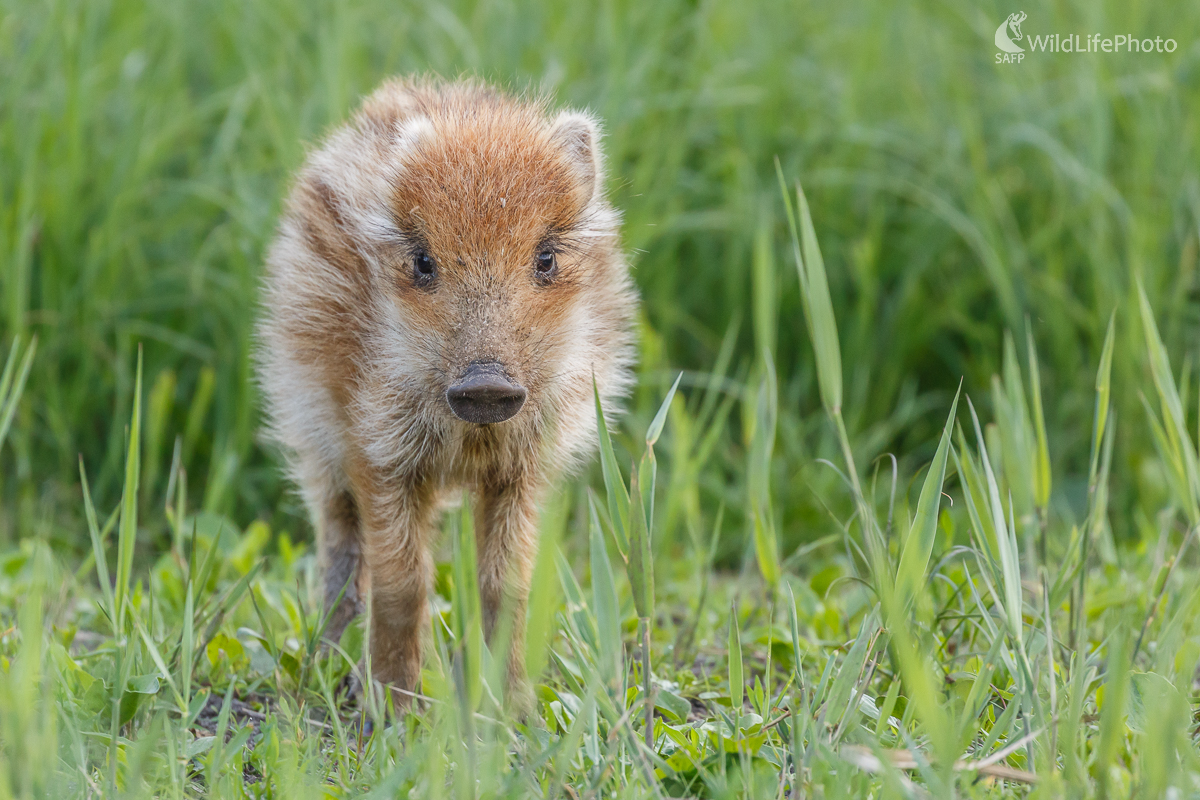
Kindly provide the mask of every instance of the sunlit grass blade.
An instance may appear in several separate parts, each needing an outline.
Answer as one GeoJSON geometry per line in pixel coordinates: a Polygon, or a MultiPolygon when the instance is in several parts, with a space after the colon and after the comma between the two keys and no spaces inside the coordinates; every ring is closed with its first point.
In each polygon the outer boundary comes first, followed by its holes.
{"type": "Polygon", "coordinates": [[[1099,737],[1094,764],[1095,776],[1100,797],[1108,797],[1108,786],[1110,779],[1110,767],[1114,762],[1125,735],[1125,721],[1130,672],[1129,653],[1130,648],[1127,630],[1118,629],[1108,643],[1108,655],[1102,707],[1100,711],[1099,737]]]}
{"type": "Polygon", "coordinates": [[[986,493],[980,468],[971,452],[960,426],[958,432],[958,447],[951,450],[959,477],[976,552],[990,564],[998,560],[998,552],[995,542],[996,535],[992,527],[992,519],[986,505],[986,493]]]}
{"type": "Polygon", "coordinates": [[[144,443],[142,487],[145,492],[152,493],[156,490],[162,463],[164,444],[168,436],[167,428],[170,423],[176,389],[176,373],[168,369],[160,372],[152,385],[148,394],[145,417],[146,425],[144,443]]]}
{"type": "Polygon", "coordinates": [[[1182,504],[1192,527],[1200,523],[1200,466],[1197,461],[1197,452],[1186,427],[1186,416],[1178,393],[1167,353],[1159,335],[1152,310],[1143,288],[1139,280],[1138,287],[1139,304],[1151,371],[1163,414],[1163,425],[1170,447],[1168,464],[1186,488],[1177,499],[1182,504]]]}
{"type": "MultiPolygon", "coordinates": [[[[1106,423],[1098,453],[1099,461],[1093,460],[1089,482],[1088,509],[1084,528],[1081,534],[1076,612],[1073,617],[1071,633],[1073,642],[1075,635],[1086,628],[1087,586],[1092,547],[1098,543],[1106,545],[1101,552],[1112,550],[1111,545],[1101,540],[1104,535],[1108,509],[1109,478],[1117,418],[1114,411],[1104,415],[1106,423]]],[[[1157,420],[1150,414],[1152,429],[1157,426],[1157,420]]]]}
{"type": "Polygon", "coordinates": [[[973,405],[968,396],[968,403],[976,435],[976,441],[986,483],[984,505],[990,516],[995,537],[1002,580],[1002,588],[1004,599],[1004,611],[1010,632],[1019,645],[1023,640],[1021,578],[1016,534],[1005,511],[1006,506],[1002,501],[979,421],[973,405]]]}
{"type": "Polygon", "coordinates": [[[747,463],[747,490],[752,517],[753,540],[757,562],[769,589],[773,591],[781,577],[780,559],[771,500],[772,467],[778,415],[778,389],[774,367],[769,353],[762,353],[761,365],[762,375],[755,397],[753,428],[747,463]]]}
{"type": "MultiPolygon", "coordinates": [[[[646,529],[649,533],[648,539],[653,547],[654,541],[655,519],[655,502],[657,483],[658,463],[652,446],[648,445],[635,469],[637,476],[637,500],[641,507],[641,513],[646,525],[646,529]]],[[[632,518],[635,514],[632,508],[633,488],[633,481],[631,475],[631,526],[635,524],[632,518]]]]}
{"type": "Polygon", "coordinates": [[[914,713],[920,719],[931,741],[939,772],[944,776],[950,776],[957,753],[957,736],[934,679],[934,668],[910,628],[905,614],[892,598],[883,598],[883,618],[889,633],[892,653],[899,671],[899,677],[908,693],[908,706],[904,716],[914,713]]]}
{"type": "Polygon", "coordinates": [[[118,618],[113,589],[108,568],[104,536],[98,524],[96,513],[90,492],[89,484],[81,455],[79,460],[80,478],[85,512],[96,570],[103,600],[103,608],[113,629],[114,635],[119,635],[116,627],[118,618]]]}
{"type": "Polygon", "coordinates": [[[938,522],[941,496],[949,454],[952,448],[951,441],[959,397],[956,393],[933,460],[928,470],[918,501],[916,512],[903,545],[895,584],[900,607],[907,608],[912,601],[924,580],[932,552],[938,522]]]}
{"type": "Polygon", "coordinates": [[[754,508],[752,522],[755,554],[762,576],[768,587],[774,588],[778,583],[782,574],[778,552],[778,546],[770,506],[754,508]]]}
{"type": "Polygon", "coordinates": [[[599,667],[600,675],[607,685],[613,688],[620,674],[623,652],[620,630],[620,613],[615,584],[599,521],[594,508],[594,497],[589,496],[591,522],[589,526],[590,560],[593,600],[593,604],[599,649],[599,667]]]}
{"type": "Polygon", "coordinates": [[[727,652],[729,683],[731,702],[735,720],[740,718],[745,694],[741,638],[739,628],[736,605],[731,605],[729,617],[727,652]]]}
{"type": "Polygon", "coordinates": [[[788,609],[789,629],[793,651],[794,671],[799,688],[804,689],[804,674],[803,669],[804,653],[801,643],[801,636],[795,596],[790,583],[785,583],[788,593],[788,609]]]}
{"type": "Polygon", "coordinates": [[[121,499],[121,513],[118,528],[116,584],[114,598],[119,636],[125,634],[126,604],[132,578],[133,559],[138,527],[138,491],[140,475],[140,443],[142,376],[142,354],[139,347],[135,384],[132,417],[128,435],[125,476],[121,499]]]}
{"type": "Polygon", "coordinates": [[[1042,400],[1040,372],[1036,348],[1034,344],[1032,330],[1027,319],[1027,345],[1031,401],[1031,412],[1036,435],[1036,457],[1034,461],[1034,501],[1037,508],[1044,511],[1048,507],[1051,493],[1052,481],[1046,426],[1042,400]]]}
{"type": "Polygon", "coordinates": [[[528,623],[526,639],[526,665],[531,678],[538,679],[548,663],[548,651],[555,626],[554,616],[561,602],[560,586],[555,579],[555,562],[560,553],[560,543],[568,513],[568,496],[565,492],[553,495],[543,512],[539,527],[539,545],[537,559],[534,566],[529,605],[528,623]]]}
{"type": "Polygon", "coordinates": [[[1001,488],[1001,496],[1011,496],[1017,512],[1017,532],[1026,543],[1031,543],[1035,529],[1034,522],[1037,467],[1036,438],[1027,400],[1025,383],[1011,331],[1005,331],[1001,375],[992,375],[992,396],[996,424],[985,427],[992,458],[999,458],[994,467],[1001,488]]]}
{"type": "Polygon", "coordinates": [[[654,617],[654,574],[649,527],[639,485],[638,470],[633,470],[631,476],[630,495],[631,499],[628,574],[636,611],[639,617],[651,619],[654,617]]]}
{"type": "Polygon", "coordinates": [[[469,714],[477,710],[482,696],[482,681],[484,652],[481,605],[477,575],[476,545],[473,518],[469,506],[463,505],[456,528],[452,563],[454,578],[453,611],[453,623],[455,638],[455,675],[462,701],[466,703],[469,714]]]}
{"type": "Polygon", "coordinates": [[[593,378],[593,390],[600,448],[600,457],[613,532],[622,558],[627,557],[628,550],[629,506],[630,500],[624,484],[624,480],[617,462],[604,414],[598,389],[593,378]]]}
{"type": "Polygon", "coordinates": [[[898,723],[892,715],[896,707],[902,682],[897,678],[893,678],[890,682],[882,705],[878,706],[879,713],[874,731],[876,739],[882,744],[885,738],[898,723]]]}
{"type": "Polygon", "coordinates": [[[195,609],[194,598],[195,586],[189,576],[186,582],[185,593],[186,591],[183,613],[180,655],[180,679],[181,693],[187,702],[191,703],[191,689],[195,647],[195,609]]]}
{"type": "Polygon", "coordinates": [[[1095,380],[1095,407],[1091,443],[1091,450],[1089,474],[1089,491],[1091,491],[1095,480],[1102,439],[1105,433],[1111,401],[1111,381],[1112,365],[1115,336],[1115,310],[1110,316],[1095,380]]]}
{"type": "Polygon", "coordinates": [[[664,428],[670,407],[684,373],[680,372],[671,386],[654,417],[647,431],[645,439],[647,446],[651,447],[656,444],[664,428]]]}
{"type": "Polygon", "coordinates": [[[825,409],[831,416],[840,415],[842,404],[842,372],[840,344],[824,264],[813,225],[806,197],[800,184],[796,184],[797,207],[793,209],[781,167],[777,159],[776,170],[784,199],[792,241],[793,253],[799,276],[803,309],[816,356],[820,392],[825,409]]]}
{"type": "Polygon", "coordinates": [[[840,727],[840,721],[850,709],[849,705],[855,693],[855,688],[865,676],[865,668],[877,642],[876,635],[880,627],[879,615],[873,611],[868,613],[858,631],[850,650],[840,664],[829,690],[819,721],[827,722],[836,729],[840,727]]]}
{"type": "Polygon", "coordinates": [[[751,302],[755,349],[759,354],[776,351],[778,304],[778,291],[774,253],[772,216],[769,209],[764,208],[760,213],[753,240],[751,262],[751,302]]]}

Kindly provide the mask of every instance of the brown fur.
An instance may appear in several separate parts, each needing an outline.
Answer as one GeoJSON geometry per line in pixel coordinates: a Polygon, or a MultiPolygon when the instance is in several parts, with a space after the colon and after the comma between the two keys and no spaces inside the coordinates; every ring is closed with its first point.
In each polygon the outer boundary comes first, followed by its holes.
{"type": "Polygon", "coordinates": [[[262,319],[260,372],[275,436],[288,450],[295,475],[316,520],[326,605],[345,592],[326,633],[333,641],[360,610],[368,588],[373,606],[370,642],[375,678],[409,691],[417,687],[431,567],[430,542],[445,499],[461,489],[473,492],[481,599],[489,638],[504,607],[515,612],[508,671],[515,688],[522,686],[524,615],[536,546],[537,506],[550,479],[588,454],[595,437],[592,375],[609,409],[628,388],[635,296],[618,240],[618,217],[604,197],[597,128],[590,118],[572,111],[550,116],[543,102],[514,98],[473,82],[407,82],[387,83],[367,99],[352,121],[333,133],[301,170],[270,253],[262,319]],[[464,422],[450,411],[445,392],[475,361],[496,362],[529,393],[517,415],[495,425],[464,422]],[[412,259],[422,248],[438,265],[435,282],[422,286],[412,259]],[[534,277],[535,256],[547,248],[554,249],[557,271],[549,282],[534,277]]]}

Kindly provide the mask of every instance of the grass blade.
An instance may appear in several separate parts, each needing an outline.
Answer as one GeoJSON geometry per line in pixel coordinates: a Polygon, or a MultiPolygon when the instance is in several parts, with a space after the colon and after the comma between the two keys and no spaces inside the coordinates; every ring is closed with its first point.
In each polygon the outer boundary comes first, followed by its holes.
{"type": "Polygon", "coordinates": [[[639,470],[634,469],[631,474],[630,496],[633,500],[630,511],[630,527],[628,573],[636,611],[640,618],[654,619],[654,574],[650,532],[647,522],[642,493],[639,486],[639,470]]]}
{"type": "Polygon", "coordinates": [[[931,555],[937,528],[942,490],[951,444],[951,438],[960,393],[956,393],[935,456],[929,468],[920,494],[914,519],[904,542],[896,579],[896,588],[900,608],[908,608],[924,580],[931,555]]]}
{"type": "Polygon", "coordinates": [[[993,471],[981,428],[975,410],[968,396],[968,404],[971,414],[987,488],[984,505],[989,510],[996,541],[1002,578],[1002,590],[1004,594],[1004,610],[1009,629],[1019,647],[1023,640],[1021,578],[1016,535],[1004,510],[997,481],[993,471]]]}
{"type": "Polygon", "coordinates": [[[1169,465],[1177,475],[1184,489],[1178,499],[1182,504],[1190,523],[1193,527],[1200,523],[1200,467],[1197,462],[1197,455],[1186,426],[1186,417],[1176,386],[1166,351],[1159,335],[1152,311],[1140,279],[1137,286],[1142,323],[1147,346],[1152,376],[1162,408],[1164,428],[1170,444],[1170,450],[1167,454],[1169,465]]]}
{"type": "Polygon", "coordinates": [[[100,586],[105,610],[110,625],[114,625],[114,635],[118,635],[116,628],[117,616],[113,590],[107,563],[106,549],[102,532],[99,526],[82,457],[79,458],[80,478],[86,517],[98,579],[100,586]]]}
{"type": "Polygon", "coordinates": [[[593,387],[598,433],[600,444],[600,456],[613,533],[619,550],[623,558],[627,558],[629,546],[628,539],[629,517],[629,498],[620,469],[618,465],[604,414],[598,389],[593,378],[593,387]]]}
{"type": "Polygon", "coordinates": [[[663,400],[648,429],[645,440],[648,447],[652,447],[656,443],[662,432],[673,399],[683,376],[683,372],[680,372],[663,400]]]}
{"type": "Polygon", "coordinates": [[[452,601],[455,641],[455,676],[459,686],[459,697],[467,703],[466,711],[472,713],[478,709],[482,696],[482,673],[484,653],[481,604],[477,576],[476,546],[473,519],[469,506],[464,504],[456,528],[453,556],[454,592],[452,601]]]}
{"type": "Polygon", "coordinates": [[[798,181],[796,185],[797,208],[793,210],[780,164],[776,159],[776,170],[783,194],[801,290],[802,305],[817,361],[819,389],[826,412],[831,416],[840,415],[842,404],[842,370],[839,340],[824,264],[813,225],[806,197],[798,181]]]}
{"type": "Polygon", "coordinates": [[[1113,354],[1115,338],[1115,310],[1110,316],[1095,382],[1095,406],[1089,476],[1089,491],[1093,491],[1101,445],[1101,440],[1104,434],[1111,402],[1111,378],[1113,354]]]}
{"type": "Polygon", "coordinates": [[[116,587],[114,601],[117,614],[117,627],[120,636],[125,633],[126,604],[132,578],[133,558],[137,532],[138,492],[140,473],[140,440],[142,377],[143,373],[141,348],[139,346],[132,417],[129,433],[124,484],[121,499],[121,512],[118,530],[116,587]]]}
{"type": "Polygon", "coordinates": [[[744,686],[743,665],[740,635],[736,604],[731,604],[729,617],[728,640],[728,670],[731,701],[735,719],[740,717],[744,700],[744,686]]]}
{"type": "Polygon", "coordinates": [[[1030,379],[1030,386],[1032,405],[1031,411],[1036,435],[1036,458],[1034,462],[1034,500],[1036,508],[1043,510],[1048,507],[1052,483],[1047,435],[1040,386],[1040,373],[1036,349],[1034,344],[1032,331],[1027,320],[1027,345],[1030,379]]]}
{"type": "Polygon", "coordinates": [[[599,652],[599,671],[602,679],[610,688],[614,688],[621,671],[621,663],[623,654],[620,630],[620,615],[615,584],[598,517],[594,507],[594,497],[589,497],[591,522],[589,527],[590,559],[594,610],[598,636],[599,652]]]}
{"type": "Polygon", "coordinates": [[[37,344],[36,335],[31,341],[14,375],[13,370],[20,340],[15,339],[2,376],[0,380],[0,447],[4,443],[16,412],[17,406],[30,372],[37,344]]]}

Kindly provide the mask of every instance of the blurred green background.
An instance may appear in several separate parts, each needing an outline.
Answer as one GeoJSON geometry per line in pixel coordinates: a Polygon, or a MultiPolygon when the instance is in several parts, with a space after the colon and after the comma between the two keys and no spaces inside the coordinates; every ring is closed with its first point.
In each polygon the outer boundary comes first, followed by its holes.
{"type": "Polygon", "coordinates": [[[685,457],[695,479],[682,509],[668,509],[667,540],[726,504],[727,557],[738,552],[745,525],[743,400],[761,348],[773,351],[781,389],[774,483],[784,550],[837,529],[822,503],[837,475],[816,462],[835,448],[820,406],[775,171],[804,182],[829,270],[846,366],[846,419],[863,464],[889,451],[905,454],[904,475],[928,459],[959,380],[985,409],[1008,329],[1023,355],[1027,324],[1038,347],[1055,474],[1054,513],[1070,518],[1083,508],[1096,364],[1108,317],[1116,312],[1115,398],[1119,431],[1113,470],[1113,533],[1132,538],[1166,502],[1166,485],[1140,407],[1147,374],[1132,282],[1143,279],[1172,357],[1195,389],[1198,326],[1197,233],[1200,228],[1200,3],[1046,1],[1026,6],[1025,33],[1169,35],[1180,43],[1174,54],[1032,54],[1016,65],[994,64],[993,30],[1017,5],[965,0],[839,3],[732,0],[523,4],[500,0],[442,3],[269,0],[4,2],[0,24],[0,344],[37,334],[37,360],[0,466],[0,543],[36,533],[65,548],[85,546],[77,468],[81,455],[103,508],[116,502],[138,345],[144,347],[147,415],[143,502],[161,505],[176,439],[195,505],[244,523],[258,517],[299,533],[308,526],[261,435],[251,336],[263,253],[290,177],[310,147],[386,76],[416,72],[477,75],[511,89],[546,89],[562,104],[588,107],[605,121],[610,192],[625,214],[624,234],[644,301],[642,376],[625,430],[643,430],[677,370],[686,370],[683,393],[700,405],[699,386],[712,385],[733,401],[698,411],[730,414],[705,447],[685,457]]]}

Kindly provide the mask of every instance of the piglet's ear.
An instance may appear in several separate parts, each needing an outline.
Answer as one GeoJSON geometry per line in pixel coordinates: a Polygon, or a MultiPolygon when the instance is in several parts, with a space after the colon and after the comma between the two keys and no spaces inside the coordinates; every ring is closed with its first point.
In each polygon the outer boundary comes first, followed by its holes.
{"type": "Polygon", "coordinates": [[[598,148],[599,132],[596,122],[588,115],[574,111],[564,111],[555,118],[552,124],[552,137],[563,149],[575,171],[581,196],[586,202],[592,199],[599,189],[601,173],[600,153],[598,148]]]}

